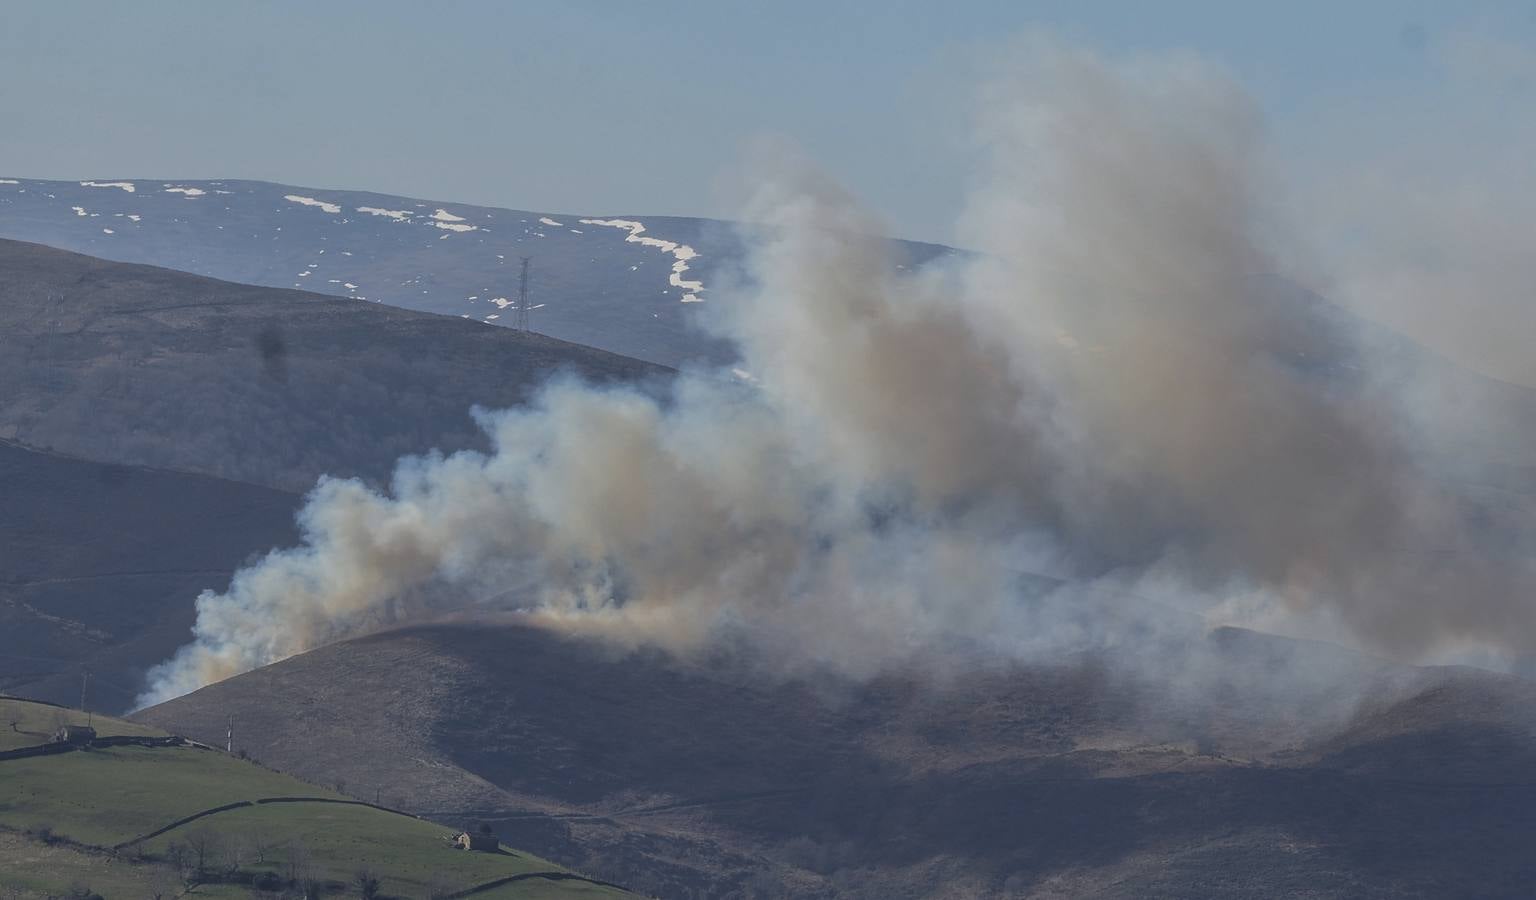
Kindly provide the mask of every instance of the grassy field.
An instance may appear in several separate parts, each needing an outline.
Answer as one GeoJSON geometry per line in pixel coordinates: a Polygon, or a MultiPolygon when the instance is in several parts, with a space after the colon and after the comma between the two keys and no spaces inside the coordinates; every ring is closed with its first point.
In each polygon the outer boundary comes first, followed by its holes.
{"type": "MultiPolygon", "coordinates": [[[[454,849],[449,842],[452,832],[449,828],[367,807],[326,804],[282,804],[247,807],[211,816],[148,842],[145,849],[157,856],[165,856],[169,844],[200,834],[259,836],[268,844],[265,863],[251,868],[282,874],[288,870],[296,847],[309,856],[316,877],[344,883],[354,876],[360,859],[388,860],[387,875],[382,880],[385,894],[410,897],[424,896],[433,882],[456,891],[509,876],[562,870],[539,858],[505,849],[499,854],[469,853],[454,849]]],[[[518,882],[504,896],[531,896],[518,882]]]]}
{"type": "MultiPolygon", "coordinates": [[[[548,861],[506,848],[496,854],[454,850],[449,827],[366,806],[323,801],[345,800],[341,795],[215,751],[194,748],[122,746],[90,749],[45,756],[0,761],[0,897],[59,896],[81,885],[107,898],[193,895],[212,898],[249,896],[258,879],[270,887],[299,879],[328,885],[330,896],[356,895],[353,877],[365,867],[379,876],[382,897],[440,897],[519,875],[516,881],[473,895],[485,898],[608,898],[628,896],[625,892],[580,879],[548,861]],[[251,804],[198,817],[147,839],[139,840],[197,813],[233,803],[251,804]],[[258,803],[277,797],[309,799],[300,802],[258,803]]],[[[51,730],[56,709],[0,700],[0,711],[20,710],[30,717],[18,723],[18,731],[51,730]]],[[[93,724],[101,734],[158,734],[148,728],[97,716],[93,724]]]]}
{"type": "Polygon", "coordinates": [[[89,717],[83,713],[46,704],[10,698],[0,697],[0,751],[46,743],[53,733],[63,725],[85,725],[88,720],[101,736],[129,735],[140,736],[165,736],[164,732],[154,728],[122,720],[103,717],[89,717]]]}
{"type": "MultiPolygon", "coordinates": [[[[174,897],[186,887],[180,878],[166,866],[155,861],[132,862],[62,843],[47,844],[17,832],[0,832],[0,897],[57,897],[76,886],[85,886],[108,900],[150,898],[161,892],[167,897],[174,897]]],[[[249,896],[248,889],[239,885],[202,885],[191,891],[192,895],[202,898],[233,898],[249,896]]]]}
{"type": "Polygon", "coordinates": [[[215,751],[186,748],[150,748],[129,746],[87,750],[57,755],[0,761],[0,785],[4,785],[5,807],[0,813],[0,824],[25,829],[47,824],[57,833],[84,843],[109,847],[129,841],[199,811],[239,801],[278,796],[340,797],[335,793],[306,784],[215,751]]]}

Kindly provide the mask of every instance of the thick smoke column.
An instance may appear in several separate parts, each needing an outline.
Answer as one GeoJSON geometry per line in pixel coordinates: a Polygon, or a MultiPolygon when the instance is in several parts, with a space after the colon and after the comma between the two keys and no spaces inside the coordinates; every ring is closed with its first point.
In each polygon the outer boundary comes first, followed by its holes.
{"type": "Polygon", "coordinates": [[[1462,504],[1430,477],[1409,420],[1369,377],[1342,378],[1325,364],[1350,343],[1314,306],[1265,296],[1254,276],[1275,271],[1253,111],[1222,77],[1186,59],[1115,68],[1088,54],[1039,43],[988,93],[982,132],[993,163],[965,221],[972,253],[904,273],[889,256],[879,226],[838,190],[799,170],[766,178],[747,217],[755,223],[750,293],[728,305],[719,328],[737,341],[754,387],[703,372],[680,376],[666,396],[559,381],[528,408],[480,415],[493,451],[403,460],[387,496],[352,481],[323,480],[302,512],[304,546],[275,552],[199,600],[194,642],[152,673],[147,704],[401,617],[433,594],[468,590],[568,626],[685,649],[722,634],[744,634],[790,655],[858,673],[958,642],[1015,653],[1048,652],[1084,638],[1081,623],[1020,593],[1019,571],[1047,569],[1073,585],[1151,581],[1211,604],[1237,592],[1328,615],[1368,645],[1414,655],[1462,640],[1520,652],[1536,645],[1528,566],[1482,548],[1462,504]]]}

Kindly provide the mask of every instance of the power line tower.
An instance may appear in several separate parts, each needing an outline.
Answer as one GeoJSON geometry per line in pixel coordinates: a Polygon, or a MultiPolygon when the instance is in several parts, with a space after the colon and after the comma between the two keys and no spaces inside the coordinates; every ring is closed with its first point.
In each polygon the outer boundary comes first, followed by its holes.
{"type": "Polygon", "coordinates": [[[520,331],[529,332],[529,315],[528,284],[530,257],[521,257],[521,263],[519,283],[519,292],[515,328],[520,331]]]}

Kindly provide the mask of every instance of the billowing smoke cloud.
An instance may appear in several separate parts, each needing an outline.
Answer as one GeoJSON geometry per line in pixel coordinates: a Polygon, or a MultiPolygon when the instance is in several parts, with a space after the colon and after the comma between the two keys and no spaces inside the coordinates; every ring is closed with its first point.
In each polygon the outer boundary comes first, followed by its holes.
{"type": "Polygon", "coordinates": [[[795,166],[766,173],[747,218],[755,224],[749,289],[720,310],[719,328],[738,343],[751,385],[709,372],[681,375],[665,394],[555,382],[529,408],[479,414],[493,449],[403,460],[387,495],[353,481],[323,480],[301,514],[305,542],[238,573],[226,592],[200,596],[194,642],[152,673],[147,704],[448,601],[473,596],[565,626],[684,649],[743,635],[792,657],[861,674],[944,646],[1047,655],[1116,636],[1115,621],[1149,622],[1176,614],[1143,598],[1149,592],[1190,610],[1242,601],[1327,618],[1370,646],[1413,656],[1465,641],[1521,653],[1536,645],[1531,573],[1505,529],[1442,477],[1397,395],[1385,390],[1348,318],[1286,283],[1262,173],[1255,111],[1221,75],[1184,58],[1114,66],[1086,52],[1039,42],[985,94],[982,133],[991,164],[962,227],[970,252],[910,272],[897,266],[877,224],[835,187],[795,166]]]}

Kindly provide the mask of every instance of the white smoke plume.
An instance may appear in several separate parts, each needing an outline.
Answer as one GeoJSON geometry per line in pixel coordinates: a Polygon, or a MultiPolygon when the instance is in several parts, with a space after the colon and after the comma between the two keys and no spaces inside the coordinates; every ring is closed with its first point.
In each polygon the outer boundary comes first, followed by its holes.
{"type": "Polygon", "coordinates": [[[1249,602],[1328,619],[1364,645],[1413,657],[1468,641],[1519,654],[1536,647],[1533,574],[1506,528],[1501,549],[1483,540],[1493,526],[1444,479],[1399,396],[1384,389],[1351,325],[1274,277],[1293,273],[1295,243],[1276,234],[1255,111],[1223,75],[1187,58],[1114,65],[1086,51],[1034,41],[984,95],[981,135],[991,163],[961,228],[969,251],[909,273],[896,266],[879,226],[839,189],[796,166],[765,174],[746,218],[754,223],[749,285],[721,313],[720,329],[738,343],[752,387],[707,372],[680,375],[665,394],[556,381],[528,408],[479,414],[493,449],[403,460],[387,495],[354,481],[322,480],[302,511],[303,546],[273,553],[198,600],[194,641],[152,672],[145,705],[403,617],[436,595],[472,593],[565,627],[684,649],[741,634],[798,658],[858,674],[941,647],[978,646],[1005,653],[1051,653],[1104,639],[1117,615],[1141,623],[1169,614],[1128,588],[1195,610],[1249,602]],[[1020,573],[1045,573],[1064,586],[1041,594],[1020,573]]]}

